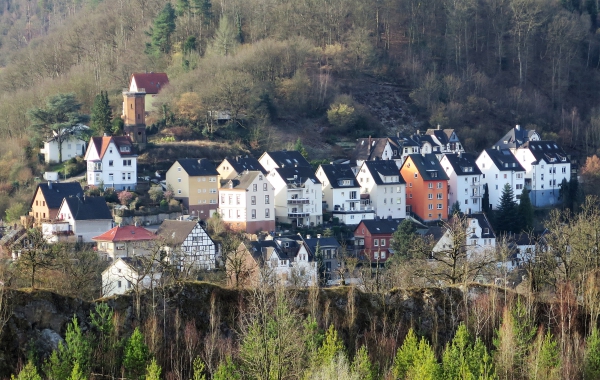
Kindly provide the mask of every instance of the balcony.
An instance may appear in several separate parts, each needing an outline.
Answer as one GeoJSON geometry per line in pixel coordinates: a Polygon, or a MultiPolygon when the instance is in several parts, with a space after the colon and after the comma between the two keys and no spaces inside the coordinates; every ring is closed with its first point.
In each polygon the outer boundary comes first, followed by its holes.
{"type": "Polygon", "coordinates": [[[130,89],[128,88],[123,88],[123,94],[131,94],[142,93],[146,93],[146,92],[145,88],[139,88],[138,87],[137,92],[130,91],[130,89]]]}
{"type": "Polygon", "coordinates": [[[101,172],[102,170],[102,163],[100,162],[91,162],[89,163],[88,164],[88,171],[101,172]]]}
{"type": "Polygon", "coordinates": [[[290,204],[310,204],[310,199],[306,198],[293,198],[291,199],[287,199],[287,203],[290,204]]]}
{"type": "Polygon", "coordinates": [[[288,218],[302,218],[307,217],[311,214],[307,212],[288,212],[288,218]]]}

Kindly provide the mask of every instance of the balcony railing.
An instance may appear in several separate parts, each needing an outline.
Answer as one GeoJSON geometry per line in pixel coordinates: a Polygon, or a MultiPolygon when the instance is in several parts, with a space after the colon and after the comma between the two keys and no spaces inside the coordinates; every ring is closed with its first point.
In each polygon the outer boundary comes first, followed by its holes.
{"type": "Polygon", "coordinates": [[[291,218],[300,218],[307,217],[311,214],[307,212],[288,212],[288,217],[291,218]]]}
{"type": "Polygon", "coordinates": [[[128,88],[123,88],[123,93],[146,93],[146,92],[145,88],[138,88],[137,91],[130,91],[130,89],[128,88]]]}
{"type": "Polygon", "coordinates": [[[289,204],[310,204],[310,199],[304,198],[295,198],[293,199],[288,199],[287,202],[289,204]]]}

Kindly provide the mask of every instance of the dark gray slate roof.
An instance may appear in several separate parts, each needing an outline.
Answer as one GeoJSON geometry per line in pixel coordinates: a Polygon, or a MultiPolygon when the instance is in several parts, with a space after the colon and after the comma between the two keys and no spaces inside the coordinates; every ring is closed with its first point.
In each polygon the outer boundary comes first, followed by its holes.
{"type": "Polygon", "coordinates": [[[280,260],[291,260],[296,256],[290,255],[283,251],[275,241],[271,240],[265,240],[263,241],[253,241],[249,243],[249,250],[253,258],[258,262],[262,264],[269,257],[265,257],[268,252],[274,251],[277,255],[280,260]]]}
{"type": "Polygon", "coordinates": [[[500,149],[502,150],[494,149],[485,149],[484,151],[488,154],[496,166],[500,171],[525,171],[511,151],[507,149],[500,149]]]}
{"type": "Polygon", "coordinates": [[[365,161],[364,166],[365,164],[372,175],[376,184],[380,185],[385,184],[406,184],[403,178],[400,174],[398,167],[394,160],[378,160],[376,161],[365,161]],[[381,176],[398,176],[398,182],[384,182],[381,176]]]}
{"type": "Polygon", "coordinates": [[[277,151],[267,152],[268,156],[280,167],[286,167],[293,166],[311,167],[310,163],[302,156],[300,152],[296,151],[287,151],[277,151]]]}
{"type": "MultiPolygon", "coordinates": [[[[53,209],[58,209],[61,205],[64,198],[71,196],[83,196],[83,190],[81,186],[78,182],[65,182],[63,183],[42,183],[38,184],[38,188],[43,194],[48,208],[53,209]]],[[[33,194],[37,194],[37,191],[33,194]]]]}
{"type": "Polygon", "coordinates": [[[538,162],[542,159],[548,163],[569,163],[570,161],[568,158],[566,153],[560,148],[556,142],[552,141],[530,141],[524,144],[523,144],[522,148],[528,148],[538,162]]]}
{"type": "Polygon", "coordinates": [[[476,158],[473,154],[467,153],[463,153],[459,155],[457,154],[445,154],[445,156],[454,170],[457,175],[463,175],[482,174],[479,168],[476,163],[476,158]]]}
{"type": "Polygon", "coordinates": [[[467,215],[467,218],[477,219],[479,226],[483,229],[481,238],[496,238],[496,236],[490,223],[487,217],[484,213],[477,213],[475,214],[471,214],[467,215]],[[485,232],[487,228],[488,233],[485,233],[485,232]]]}
{"type": "Polygon", "coordinates": [[[105,197],[84,197],[70,196],[63,199],[68,206],[72,214],[74,220],[112,220],[112,215],[104,198],[105,197]]]}
{"type": "Polygon", "coordinates": [[[357,139],[357,144],[353,155],[354,159],[368,161],[382,158],[383,152],[388,141],[388,138],[361,138],[357,139]]]}
{"type": "Polygon", "coordinates": [[[334,188],[359,187],[354,174],[349,164],[325,164],[320,166],[333,189],[334,188]],[[350,180],[350,185],[343,185],[343,180],[350,180]]]}
{"type": "Polygon", "coordinates": [[[260,171],[266,175],[267,172],[257,159],[251,156],[248,155],[244,156],[238,156],[230,158],[224,158],[238,174],[246,170],[251,171],[260,171]]]}
{"type": "Polygon", "coordinates": [[[513,128],[497,142],[494,146],[494,148],[507,149],[514,148],[518,148],[531,139],[532,136],[536,134],[535,130],[527,130],[519,126],[513,128]]]}
{"type": "Polygon", "coordinates": [[[315,175],[311,166],[307,167],[301,166],[296,167],[292,166],[285,166],[287,167],[277,168],[274,170],[288,183],[293,184],[300,185],[304,184],[307,180],[312,180],[316,185],[321,183],[315,175]]]}
{"type": "Polygon", "coordinates": [[[398,227],[403,220],[403,217],[398,219],[361,220],[361,222],[367,229],[372,235],[377,234],[392,234],[397,231],[398,227]]]}
{"type": "MultiPolygon", "coordinates": [[[[448,180],[448,177],[441,165],[435,154],[432,153],[423,155],[417,154],[413,154],[409,155],[409,156],[416,167],[423,180],[427,181],[431,181],[448,180]]],[[[403,164],[406,165],[409,159],[403,164]]]]}
{"type": "Polygon", "coordinates": [[[203,158],[197,159],[191,158],[193,159],[178,159],[177,161],[186,172],[190,176],[202,176],[217,175],[219,174],[215,167],[213,163],[207,159],[203,158]]]}

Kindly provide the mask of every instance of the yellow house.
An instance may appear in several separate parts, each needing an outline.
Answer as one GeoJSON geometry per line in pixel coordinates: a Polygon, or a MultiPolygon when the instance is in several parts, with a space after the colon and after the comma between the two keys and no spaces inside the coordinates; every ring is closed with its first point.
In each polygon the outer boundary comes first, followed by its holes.
{"type": "Polygon", "coordinates": [[[83,190],[81,186],[78,182],[74,182],[54,183],[49,181],[48,183],[40,183],[37,187],[30,205],[31,210],[29,214],[34,218],[34,222],[38,225],[43,221],[52,220],[56,218],[59,209],[65,197],[74,196],[72,197],[83,196],[83,190]]]}
{"type": "Polygon", "coordinates": [[[218,191],[220,176],[214,165],[207,159],[178,159],[166,173],[166,182],[173,190],[175,199],[181,200],[191,215],[195,215],[202,219],[207,219],[218,209],[218,191]]]}

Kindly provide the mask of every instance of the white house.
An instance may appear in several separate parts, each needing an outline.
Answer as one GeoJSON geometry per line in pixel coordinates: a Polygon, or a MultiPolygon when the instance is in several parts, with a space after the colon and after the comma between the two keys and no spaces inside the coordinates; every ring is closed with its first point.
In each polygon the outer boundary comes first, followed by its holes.
{"type": "Polygon", "coordinates": [[[332,217],[339,218],[339,221],[348,225],[354,225],[359,224],[362,219],[373,219],[375,215],[374,208],[370,205],[361,205],[360,200],[360,187],[350,165],[348,164],[326,164],[320,166],[316,172],[316,176],[320,181],[322,185],[322,197],[324,210],[332,213],[332,217]]]}
{"type": "Polygon", "coordinates": [[[518,199],[523,191],[525,180],[525,170],[509,149],[485,149],[479,156],[476,161],[477,165],[482,173],[482,182],[487,185],[489,196],[489,201],[490,207],[494,208],[498,207],[499,203],[505,184],[509,184],[513,190],[514,196],[514,200],[518,202],[518,199]]]}
{"type": "Polygon", "coordinates": [[[569,181],[571,177],[571,163],[565,152],[553,141],[545,141],[537,140],[535,141],[529,141],[517,148],[513,150],[514,155],[526,171],[525,176],[525,186],[530,192],[529,196],[533,205],[537,207],[551,206],[557,204],[559,200],[560,187],[563,180],[569,181]]]}
{"type": "Polygon", "coordinates": [[[164,220],[157,232],[158,240],[172,260],[176,260],[181,270],[185,270],[192,267],[197,269],[212,270],[216,268],[217,250],[217,246],[202,226],[195,221],[164,220]]]}
{"type": "Polygon", "coordinates": [[[516,125],[515,127],[508,131],[506,135],[501,138],[493,147],[495,149],[509,149],[513,150],[519,148],[524,144],[529,141],[537,141],[542,140],[538,133],[534,130],[529,130],[523,129],[520,125],[516,125]]]}
{"type": "Polygon", "coordinates": [[[224,181],[219,191],[219,212],[224,223],[234,230],[239,231],[244,231],[248,233],[255,233],[258,231],[275,231],[275,194],[273,186],[267,179],[267,176],[261,171],[244,171],[239,175],[231,179],[224,181]]]}
{"type": "Polygon", "coordinates": [[[136,288],[140,290],[149,288],[157,284],[161,278],[161,273],[155,270],[147,263],[138,258],[126,257],[121,257],[113,261],[102,273],[102,295],[106,297],[123,294],[136,288]]]}
{"type": "MultiPolygon", "coordinates": [[[[482,213],[466,215],[467,222],[465,240],[463,248],[467,250],[467,257],[474,257],[486,254],[490,255],[495,251],[496,243],[496,236],[486,215],[482,213]]],[[[443,252],[452,248],[453,244],[453,240],[451,234],[451,230],[445,229],[444,233],[436,243],[432,250],[434,252],[443,252]]]]}
{"type": "Polygon", "coordinates": [[[365,161],[360,167],[356,176],[358,183],[360,187],[361,205],[374,207],[376,216],[395,219],[406,217],[406,183],[401,175],[395,161],[390,161],[380,160],[378,161],[365,161]]]}
{"type": "Polygon", "coordinates": [[[88,185],[111,187],[117,190],[126,190],[135,189],[137,182],[137,154],[135,154],[131,139],[127,136],[106,136],[102,137],[92,137],[84,158],[87,162],[87,179],[88,185]]]}
{"type": "Polygon", "coordinates": [[[431,145],[432,143],[431,153],[456,153],[456,154],[465,152],[460,140],[453,129],[440,129],[440,126],[438,124],[437,129],[428,129],[424,135],[431,137],[431,145]]]}
{"type": "Polygon", "coordinates": [[[288,151],[285,150],[281,151],[277,151],[265,152],[258,160],[260,164],[267,172],[271,172],[272,170],[277,168],[296,167],[311,167],[310,163],[302,156],[300,152],[296,151],[288,151]]]}
{"type": "Polygon", "coordinates": [[[83,196],[81,197],[71,196],[64,198],[57,215],[57,219],[68,223],[73,234],[79,242],[93,242],[92,238],[100,233],[111,229],[113,224],[112,215],[108,207],[104,197],[89,197],[83,196]]]}
{"type": "MultiPolygon", "coordinates": [[[[62,160],[65,161],[75,157],[83,156],[85,154],[87,143],[80,136],[79,130],[75,130],[64,137],[61,145],[62,155],[62,160]]],[[[44,141],[44,146],[40,151],[44,156],[45,163],[57,163],[59,160],[59,145],[57,141],[56,131],[54,136],[44,141]]],[[[81,128],[85,127],[87,130],[87,126],[82,125],[81,128]]]]}
{"type": "Polygon", "coordinates": [[[267,174],[267,172],[262,166],[257,159],[251,156],[246,155],[244,156],[226,157],[219,165],[216,170],[217,170],[222,180],[223,179],[232,179],[239,175],[245,171],[260,171],[264,174],[267,174]]]}
{"type": "MultiPolygon", "coordinates": [[[[284,166],[286,167],[272,169],[269,173],[267,178],[274,189],[274,201],[276,221],[282,223],[289,223],[300,227],[304,226],[319,225],[322,223],[322,190],[320,181],[317,179],[311,167],[299,166],[284,166]]],[[[271,204],[270,198],[267,204],[271,204]]]]}
{"type": "Polygon", "coordinates": [[[481,179],[482,174],[477,165],[475,156],[468,153],[463,153],[453,154],[449,153],[444,155],[440,161],[440,163],[448,176],[448,200],[449,214],[456,201],[460,206],[460,211],[468,214],[482,212],[482,204],[483,187],[481,179]]]}

